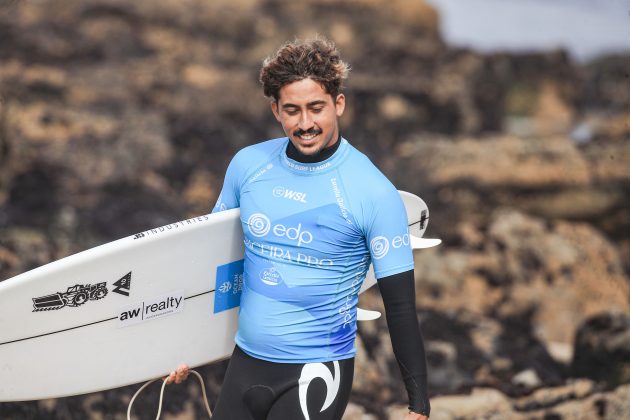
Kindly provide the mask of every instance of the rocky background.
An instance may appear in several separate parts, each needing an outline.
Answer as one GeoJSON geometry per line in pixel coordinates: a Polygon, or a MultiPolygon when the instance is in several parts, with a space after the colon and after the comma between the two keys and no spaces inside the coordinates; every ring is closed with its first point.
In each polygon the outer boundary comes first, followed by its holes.
{"type": "MultiPolygon", "coordinates": [[[[609,56],[578,66],[562,51],[534,54],[483,54],[447,47],[439,35],[439,15],[422,0],[171,0],[130,2],[119,0],[0,0],[0,280],[59,258],[146,229],[208,212],[217,197],[229,159],[242,146],[282,134],[256,81],[260,62],[287,40],[323,34],[334,40],[353,69],[346,91],[348,107],[342,121],[344,136],[369,155],[399,188],[421,195],[430,206],[432,219],[426,236],[443,238],[441,247],[416,253],[418,314],[427,346],[434,419],[630,419],[630,239],[630,56],[609,56]]],[[[355,385],[345,419],[400,419],[405,411],[405,396],[383,319],[360,324],[355,385]]],[[[121,419],[137,385],[84,396],[33,402],[0,404],[1,419],[121,419]]],[[[197,382],[169,388],[162,419],[191,419],[205,416],[197,382]]],[[[158,386],[144,393],[135,406],[136,418],[154,418],[158,396],[158,386]]],[[[226,363],[200,368],[207,381],[211,403],[216,400],[226,363]]],[[[362,296],[362,307],[383,309],[377,289],[362,296]]]]}

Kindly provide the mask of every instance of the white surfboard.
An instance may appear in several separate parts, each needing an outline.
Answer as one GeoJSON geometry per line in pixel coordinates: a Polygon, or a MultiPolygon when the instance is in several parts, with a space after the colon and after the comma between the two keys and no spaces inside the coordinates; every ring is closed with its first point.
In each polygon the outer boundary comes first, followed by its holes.
{"type": "MultiPolygon", "coordinates": [[[[194,367],[229,357],[233,349],[243,270],[243,241],[238,208],[193,218],[150,230],[78,253],[0,282],[0,401],[19,401],[69,396],[119,387],[165,375],[182,362],[194,367]]],[[[428,208],[419,197],[401,191],[406,208],[414,247],[433,246],[436,240],[421,240],[428,220],[428,208]]],[[[371,268],[361,292],[376,282],[371,268]]]]}

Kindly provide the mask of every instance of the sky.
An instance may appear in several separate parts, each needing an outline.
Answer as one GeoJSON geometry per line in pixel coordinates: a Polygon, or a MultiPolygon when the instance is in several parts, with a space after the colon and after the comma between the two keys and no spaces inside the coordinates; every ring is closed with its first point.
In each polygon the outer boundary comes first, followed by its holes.
{"type": "Polygon", "coordinates": [[[630,53],[630,0],[426,0],[439,10],[441,18],[441,31],[446,42],[454,46],[470,47],[480,51],[538,51],[554,49],[560,47],[567,49],[573,58],[583,62],[608,53],[621,52],[630,53]]]}

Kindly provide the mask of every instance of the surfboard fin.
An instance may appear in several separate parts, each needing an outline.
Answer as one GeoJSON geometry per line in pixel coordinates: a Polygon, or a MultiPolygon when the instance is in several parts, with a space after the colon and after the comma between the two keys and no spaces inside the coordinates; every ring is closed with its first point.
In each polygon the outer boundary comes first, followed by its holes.
{"type": "Polygon", "coordinates": [[[357,308],[357,320],[360,321],[367,321],[374,320],[380,318],[381,314],[380,312],[376,311],[369,310],[365,310],[360,308],[357,308]]]}
{"type": "Polygon", "coordinates": [[[441,239],[433,238],[426,238],[418,237],[410,235],[412,249],[424,249],[434,247],[442,243],[441,239]]]}

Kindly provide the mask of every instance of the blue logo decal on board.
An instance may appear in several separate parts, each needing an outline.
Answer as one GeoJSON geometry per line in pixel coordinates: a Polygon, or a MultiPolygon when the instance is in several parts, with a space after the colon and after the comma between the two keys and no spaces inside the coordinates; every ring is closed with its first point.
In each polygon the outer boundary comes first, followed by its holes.
{"type": "Polygon", "coordinates": [[[240,260],[223,265],[217,267],[215,288],[214,313],[218,313],[235,307],[239,306],[243,283],[244,260],[240,260]]]}

